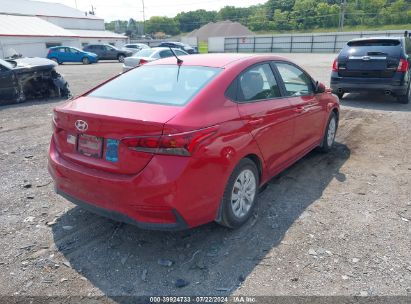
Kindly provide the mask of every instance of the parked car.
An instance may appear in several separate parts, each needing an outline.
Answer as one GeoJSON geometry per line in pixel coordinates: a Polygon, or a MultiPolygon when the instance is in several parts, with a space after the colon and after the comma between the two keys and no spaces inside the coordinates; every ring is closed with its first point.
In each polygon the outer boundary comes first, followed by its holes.
{"type": "Polygon", "coordinates": [[[83,64],[98,63],[98,56],[94,53],[83,51],[73,47],[58,46],[56,47],[51,47],[48,52],[47,58],[54,61],[59,64],[67,62],[82,62],[83,64]]]}
{"type": "Polygon", "coordinates": [[[50,60],[43,58],[21,58],[19,59],[5,61],[0,59],[0,105],[19,103],[23,102],[28,99],[56,97],[66,97],[70,96],[68,84],[60,74],[56,72],[55,68],[57,64],[50,60]]]}
{"type": "Polygon", "coordinates": [[[91,52],[97,54],[100,60],[118,60],[119,62],[123,62],[125,58],[134,54],[130,51],[126,50],[121,50],[115,47],[108,44],[91,44],[84,47],[83,48],[84,51],[91,52]]]}
{"type": "Polygon", "coordinates": [[[123,50],[129,51],[133,53],[134,54],[138,52],[143,49],[147,49],[151,48],[147,45],[142,43],[135,43],[133,44],[127,44],[122,47],[123,50]]]}
{"type": "Polygon", "coordinates": [[[185,55],[182,62],[170,57],[149,63],[118,76],[77,98],[55,108],[53,121],[54,129],[49,152],[49,171],[54,180],[57,192],[69,200],[94,212],[121,221],[152,229],[185,229],[214,221],[229,227],[237,227],[245,223],[253,212],[259,191],[270,179],[317,147],[328,152],[333,146],[339,118],[339,100],[324,85],[314,81],[303,69],[286,59],[271,55],[229,54],[185,55]]]}
{"type": "Polygon", "coordinates": [[[181,49],[189,54],[194,54],[198,53],[198,51],[189,45],[184,43],[178,42],[161,42],[159,46],[157,47],[169,47],[181,49]]]}
{"type": "MultiPolygon", "coordinates": [[[[156,47],[158,48],[144,49],[142,50],[132,56],[125,59],[123,65],[123,72],[127,71],[133,68],[149,62],[164,58],[170,57],[174,56],[170,48],[160,47],[156,47]]],[[[173,49],[173,50],[177,56],[182,56],[189,54],[179,49],[173,49]]]]}
{"type": "Polygon", "coordinates": [[[352,40],[345,45],[333,63],[331,78],[331,88],[341,99],[345,93],[367,91],[375,91],[391,95],[396,96],[400,103],[409,103],[411,96],[410,82],[411,44],[411,39],[407,37],[394,38],[388,37],[383,37],[379,38],[364,38],[352,40]]]}

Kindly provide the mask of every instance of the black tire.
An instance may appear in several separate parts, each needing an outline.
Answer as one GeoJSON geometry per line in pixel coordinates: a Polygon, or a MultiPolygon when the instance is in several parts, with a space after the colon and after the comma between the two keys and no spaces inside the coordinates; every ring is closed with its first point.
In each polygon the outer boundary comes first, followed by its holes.
{"type": "Polygon", "coordinates": [[[345,93],[341,92],[343,93],[338,93],[336,94],[340,100],[344,98],[343,97],[345,93]]]}
{"type": "Polygon", "coordinates": [[[398,95],[397,97],[397,101],[400,103],[404,104],[408,104],[410,102],[411,96],[411,83],[410,83],[407,90],[406,95],[398,95]]]}
{"type": "Polygon", "coordinates": [[[120,63],[123,63],[125,58],[125,55],[123,54],[119,54],[117,58],[120,63]]]}
{"type": "Polygon", "coordinates": [[[338,128],[338,118],[337,116],[333,111],[329,118],[327,125],[322,142],[320,146],[320,151],[325,153],[329,152],[332,148],[335,140],[335,136],[338,128]],[[334,134],[332,135],[332,139],[330,142],[329,138],[330,126],[332,127],[332,121],[334,121],[334,134]]]}
{"type": "Polygon", "coordinates": [[[244,224],[250,217],[253,213],[256,203],[255,204],[259,190],[259,177],[258,170],[254,162],[246,158],[240,161],[233,171],[229,179],[225,189],[221,203],[221,214],[218,223],[229,228],[237,228],[244,224]],[[236,215],[235,207],[233,201],[233,196],[235,189],[241,183],[235,184],[242,174],[250,177],[248,185],[252,185],[253,181],[255,182],[255,191],[250,195],[252,198],[251,203],[248,199],[245,203],[245,195],[240,194],[242,198],[240,200],[236,200],[239,204],[239,210],[244,211],[244,214],[240,216],[236,215]],[[252,174],[254,181],[251,176],[247,174],[252,174]],[[244,207],[247,211],[242,209],[244,207]]]}
{"type": "Polygon", "coordinates": [[[85,56],[82,60],[82,63],[85,64],[90,64],[90,60],[86,57],[85,56]]]}

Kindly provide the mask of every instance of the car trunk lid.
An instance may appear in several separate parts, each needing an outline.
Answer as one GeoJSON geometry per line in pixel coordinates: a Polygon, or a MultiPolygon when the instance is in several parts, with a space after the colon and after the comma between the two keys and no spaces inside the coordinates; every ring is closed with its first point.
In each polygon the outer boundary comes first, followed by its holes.
{"type": "Polygon", "coordinates": [[[379,46],[377,42],[372,45],[362,44],[355,44],[349,47],[338,59],[338,67],[339,75],[345,77],[386,78],[391,78],[395,73],[401,57],[401,48],[396,45],[385,45],[382,41],[379,46]]]}
{"type": "Polygon", "coordinates": [[[142,170],[154,155],[144,152],[131,151],[120,141],[125,138],[141,136],[161,135],[165,123],[172,118],[180,111],[181,107],[104,99],[92,97],[82,97],[57,108],[54,115],[54,122],[55,128],[54,137],[58,151],[62,157],[79,164],[89,167],[113,173],[126,174],[135,174],[142,170]]]}

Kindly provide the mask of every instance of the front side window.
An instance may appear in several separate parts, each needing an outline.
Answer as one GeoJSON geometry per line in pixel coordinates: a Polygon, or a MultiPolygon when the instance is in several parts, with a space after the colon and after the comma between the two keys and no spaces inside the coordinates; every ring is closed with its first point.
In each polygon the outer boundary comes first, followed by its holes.
{"type": "Polygon", "coordinates": [[[273,73],[269,64],[266,63],[255,66],[250,69],[246,71],[240,76],[238,80],[239,92],[238,97],[238,101],[244,102],[269,99],[276,98],[281,96],[280,91],[273,73]]]}
{"type": "Polygon", "coordinates": [[[193,97],[209,83],[222,69],[216,68],[196,66],[180,66],[176,65],[164,65],[142,66],[123,74],[98,88],[89,94],[89,96],[107,99],[159,104],[172,105],[184,105],[191,101],[193,97]]]}
{"type": "Polygon", "coordinates": [[[295,66],[290,64],[284,63],[276,63],[279,73],[284,83],[286,91],[287,96],[300,96],[309,95],[314,92],[313,88],[313,84],[310,77],[303,71],[295,66]]]}

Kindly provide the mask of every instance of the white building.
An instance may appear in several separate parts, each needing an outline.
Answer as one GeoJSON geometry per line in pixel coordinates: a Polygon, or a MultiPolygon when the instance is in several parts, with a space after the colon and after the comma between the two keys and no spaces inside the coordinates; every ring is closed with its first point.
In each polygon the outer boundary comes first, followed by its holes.
{"type": "Polygon", "coordinates": [[[104,20],[95,16],[61,4],[27,0],[0,0],[0,59],[17,53],[31,57],[46,57],[48,47],[61,45],[74,46],[80,48],[85,45],[93,43],[110,44],[120,47],[127,42],[128,37],[105,30],[104,20]]]}

